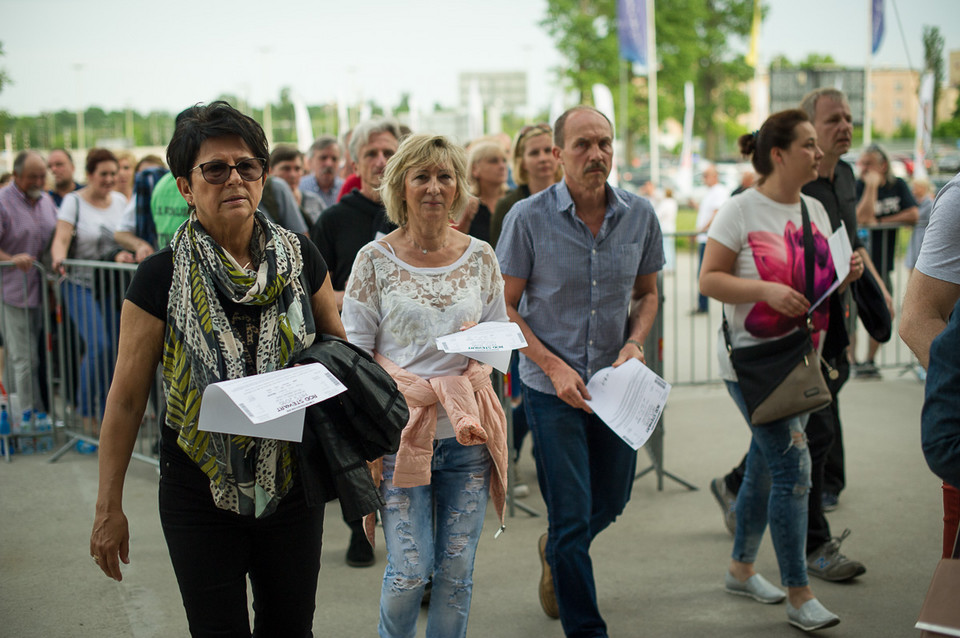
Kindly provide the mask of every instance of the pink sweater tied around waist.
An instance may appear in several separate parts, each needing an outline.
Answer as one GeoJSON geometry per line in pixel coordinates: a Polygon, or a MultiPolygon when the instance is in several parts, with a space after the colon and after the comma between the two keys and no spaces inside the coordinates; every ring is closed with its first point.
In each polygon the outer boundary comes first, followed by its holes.
{"type": "MultiPolygon", "coordinates": [[[[393,484],[397,487],[413,487],[430,484],[431,466],[437,422],[437,404],[442,405],[453,425],[457,441],[462,445],[486,445],[494,465],[490,485],[490,494],[503,525],[507,469],[506,419],[500,402],[490,380],[491,366],[472,359],[463,375],[436,377],[426,380],[402,368],[376,352],[375,359],[395,380],[407,403],[410,415],[408,422],[401,434],[400,446],[396,456],[393,484]]],[[[375,482],[380,483],[382,472],[382,460],[377,460],[371,468],[375,482]]],[[[373,542],[373,515],[364,519],[368,539],[373,542]]]]}

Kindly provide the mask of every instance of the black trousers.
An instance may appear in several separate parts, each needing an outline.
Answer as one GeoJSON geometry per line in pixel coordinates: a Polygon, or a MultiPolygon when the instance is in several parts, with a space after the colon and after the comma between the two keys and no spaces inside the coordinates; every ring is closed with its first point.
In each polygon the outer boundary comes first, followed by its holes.
{"type": "Polygon", "coordinates": [[[161,522],[193,637],[249,638],[251,634],[247,603],[247,576],[253,593],[254,626],[252,635],[257,638],[290,637],[311,637],[321,550],[323,507],[307,507],[301,484],[297,482],[271,515],[258,519],[218,509],[213,502],[207,477],[176,445],[165,431],[161,446],[161,471],[159,502],[161,522]]]}
{"type": "MultiPolygon", "coordinates": [[[[822,496],[825,485],[825,468],[832,450],[836,447],[836,441],[841,435],[838,394],[843,385],[849,377],[849,365],[845,352],[827,362],[838,371],[839,377],[835,380],[826,380],[834,400],[829,406],[810,415],[806,428],[806,432],[811,460],[811,489],[809,493],[806,551],[808,555],[814,552],[830,539],[830,529],[822,507],[822,496]]],[[[745,471],[746,455],[740,464],[724,477],[727,488],[734,494],[738,493],[745,471]]]]}

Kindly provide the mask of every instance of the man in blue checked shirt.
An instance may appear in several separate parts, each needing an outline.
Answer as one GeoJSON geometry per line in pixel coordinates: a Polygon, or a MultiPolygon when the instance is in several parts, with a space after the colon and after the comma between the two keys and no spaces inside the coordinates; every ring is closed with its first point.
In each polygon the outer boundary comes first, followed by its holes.
{"type": "Polygon", "coordinates": [[[560,618],[567,636],[606,636],[606,626],[599,613],[589,548],[592,540],[622,512],[630,496],[637,454],[593,414],[587,404],[586,381],[600,369],[634,358],[644,361],[642,346],[658,311],[657,274],[664,262],[660,227],[649,201],[606,184],[613,160],[613,138],[611,122],[595,108],[580,105],[567,110],[554,124],[554,153],[564,168],[564,180],[516,204],[506,216],[497,252],[505,282],[505,296],[510,319],[519,324],[529,345],[521,351],[520,372],[528,421],[533,436],[540,489],[548,509],[549,531],[539,541],[542,569],[540,599],[546,615],[560,618]]]}

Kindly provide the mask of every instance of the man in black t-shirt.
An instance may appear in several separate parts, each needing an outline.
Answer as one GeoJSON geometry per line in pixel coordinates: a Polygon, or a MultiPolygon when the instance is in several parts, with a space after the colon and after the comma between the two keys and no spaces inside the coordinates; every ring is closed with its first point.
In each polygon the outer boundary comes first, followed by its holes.
{"type": "MultiPolygon", "coordinates": [[[[344,291],[357,254],[364,245],[392,231],[396,226],[388,219],[379,192],[380,180],[388,159],[397,151],[400,136],[398,124],[389,118],[365,121],[357,126],[351,137],[350,151],[361,179],[361,187],[343,196],[339,202],[324,210],[310,231],[310,237],[318,248],[329,270],[338,308],[342,310],[344,291]]],[[[353,532],[346,558],[347,564],[354,567],[366,567],[374,564],[375,557],[363,531],[361,521],[346,521],[353,532]]]]}

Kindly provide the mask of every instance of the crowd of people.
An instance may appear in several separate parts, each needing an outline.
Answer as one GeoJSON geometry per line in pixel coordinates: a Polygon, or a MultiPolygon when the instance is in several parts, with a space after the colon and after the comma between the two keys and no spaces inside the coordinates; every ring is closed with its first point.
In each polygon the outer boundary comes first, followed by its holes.
{"type": "MultiPolygon", "coordinates": [[[[197,420],[205,386],[295,365],[306,352],[346,341],[367,364],[385,372],[366,381],[372,392],[398,391],[407,407],[395,445],[360,470],[375,496],[342,512],[352,534],[345,561],[356,568],[373,565],[377,517],[387,546],[378,624],[380,636],[415,636],[420,607],[427,606],[427,637],[466,636],[473,589],[473,568],[489,499],[502,524],[509,466],[528,431],[549,525],[538,543],[541,607],[570,636],[605,636],[590,554],[591,542],[622,513],[630,498],[637,454],[591,411],[586,383],[599,369],[645,359],[643,345],[659,310],[658,272],[675,268],[676,201],[671,192],[643,197],[607,184],[613,161],[613,126],[603,113],[587,105],[570,108],[553,124],[525,125],[508,145],[493,137],[463,147],[444,137],[411,132],[389,118],[364,121],[340,139],[321,136],[304,155],[291,145],[269,149],[260,125],[222,101],[183,110],[164,158],[92,149],[85,159],[86,184],[77,184],[69,151],[21,152],[15,161],[12,184],[0,189],[0,260],[14,263],[3,271],[3,338],[21,405],[43,411],[35,349],[44,280],[33,264],[49,254],[66,309],[83,344],[75,406],[89,434],[99,439],[100,482],[89,554],[106,575],[119,581],[130,556],[122,484],[158,367],[162,373],[160,516],[192,635],[250,635],[246,578],[253,588],[253,635],[311,636],[326,499],[351,496],[334,490],[318,500],[312,476],[331,462],[302,454],[291,441],[201,431],[197,420]],[[435,338],[488,321],[513,321],[528,343],[512,361],[513,440],[485,363],[436,349],[435,338]],[[76,260],[140,264],[122,302],[108,298],[76,260]]],[[[756,172],[735,194],[726,193],[713,166],[703,173],[708,189],[697,214],[700,296],[694,314],[707,314],[709,297],[724,304],[717,359],[729,393],[750,427],[751,445],[739,467],[710,485],[735,541],[722,587],[765,604],[785,602],[788,622],[806,631],[834,626],[841,620],[814,596],[808,576],[836,582],[858,578],[867,568],[844,555],[824,516],[844,485],[838,395],[852,368],[871,376],[874,343],[862,365],[851,355],[856,316],[849,287],[869,271],[891,313],[892,234],[875,234],[866,246],[856,228],[892,222],[925,227],[910,249],[911,282],[901,331],[923,366],[936,364],[933,323],[919,320],[924,313],[944,328],[958,285],[940,266],[958,257],[949,240],[956,198],[894,178],[884,151],[871,145],[861,157],[860,180],[841,158],[852,144],[852,116],[843,92],[824,88],[808,95],[798,109],[776,113],[739,143],[756,172]],[[757,426],[752,421],[727,349],[759,345],[807,328],[829,371],[829,407],[757,426]],[[836,277],[826,238],[844,226],[853,249],[848,276],[825,303],[811,307],[836,277]],[[766,528],[770,529],[784,591],[753,568],[766,528]]],[[[951,465],[936,445],[949,438],[925,414],[924,439],[936,469],[951,465]]],[[[944,476],[945,546],[960,514],[949,468],[944,476]]],[[[344,428],[360,432],[356,413],[340,413],[344,428]]],[[[950,410],[930,408],[940,421],[950,410]]]]}

